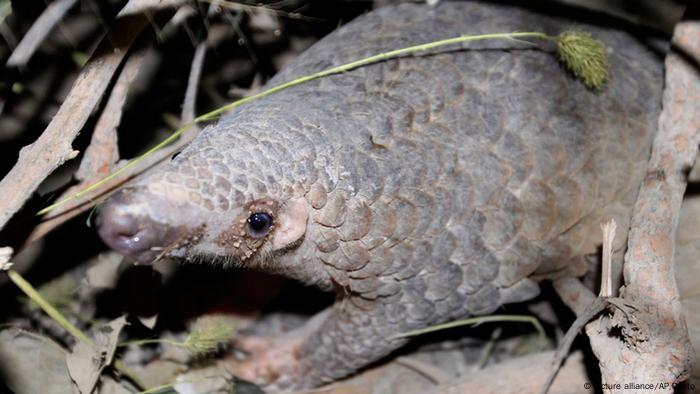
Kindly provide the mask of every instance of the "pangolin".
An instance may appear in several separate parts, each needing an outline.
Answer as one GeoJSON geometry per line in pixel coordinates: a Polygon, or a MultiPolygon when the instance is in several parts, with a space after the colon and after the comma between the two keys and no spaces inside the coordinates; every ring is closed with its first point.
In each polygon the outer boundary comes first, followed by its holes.
{"type": "Polygon", "coordinates": [[[190,260],[206,260],[280,274],[337,294],[336,303],[310,320],[304,328],[263,343],[240,370],[242,375],[275,389],[309,387],[344,377],[392,352],[407,342],[392,335],[439,323],[492,312],[502,304],[527,300],[539,293],[538,280],[559,275],[581,275],[586,269],[582,257],[597,250],[600,222],[609,217],[626,227],[643,176],[661,104],[662,58],[629,33],[487,2],[442,2],[435,6],[404,4],[372,11],[341,27],[300,55],[266,85],[271,87],[311,73],[390,50],[466,34],[538,30],[554,35],[576,25],[606,44],[611,77],[603,90],[590,90],[563,68],[547,42],[535,45],[514,41],[483,41],[446,47],[391,59],[298,85],[232,110],[216,124],[205,128],[185,150],[149,175],[121,190],[101,207],[97,231],[109,246],[143,264],[164,256],[190,260]]]}

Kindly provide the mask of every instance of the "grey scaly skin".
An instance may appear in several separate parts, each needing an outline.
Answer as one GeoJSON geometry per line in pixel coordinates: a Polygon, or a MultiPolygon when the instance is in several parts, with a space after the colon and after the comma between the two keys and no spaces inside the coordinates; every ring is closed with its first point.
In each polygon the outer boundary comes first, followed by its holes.
{"type": "MultiPolygon", "coordinates": [[[[488,314],[504,303],[526,300],[538,294],[537,279],[585,272],[581,256],[595,251],[602,219],[613,217],[625,227],[642,178],[659,110],[662,85],[662,62],[627,34],[588,25],[583,26],[609,47],[611,81],[601,92],[593,92],[562,69],[553,53],[515,42],[479,42],[386,61],[300,85],[240,107],[206,129],[175,159],[113,197],[100,211],[99,232],[110,246],[144,263],[161,256],[213,261],[278,273],[338,294],[337,302],[298,333],[278,340],[266,356],[253,357],[242,369],[244,376],[277,388],[309,387],[343,377],[399,348],[406,341],[388,339],[391,335],[469,316],[488,314]],[[257,212],[269,215],[273,225],[256,233],[246,219],[257,212]]],[[[571,21],[559,20],[504,6],[443,2],[434,8],[408,4],[369,13],[330,34],[286,67],[268,86],[380,52],[464,34],[540,30],[555,35],[572,25],[571,21]]]]}

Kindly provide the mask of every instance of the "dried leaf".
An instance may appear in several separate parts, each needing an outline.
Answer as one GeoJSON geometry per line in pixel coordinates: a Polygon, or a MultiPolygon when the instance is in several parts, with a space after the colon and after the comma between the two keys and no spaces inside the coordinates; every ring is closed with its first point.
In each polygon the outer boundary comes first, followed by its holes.
{"type": "Polygon", "coordinates": [[[113,320],[105,326],[99,328],[96,334],[96,343],[100,350],[105,355],[104,360],[106,365],[111,365],[117,346],[120,333],[127,324],[126,317],[122,316],[113,320]]]}
{"type": "Polygon", "coordinates": [[[102,355],[89,345],[79,340],[74,346],[71,353],[66,355],[66,363],[70,377],[74,383],[79,393],[84,394],[91,394],[98,381],[101,373],[105,365],[102,359],[102,355]]]}
{"type": "Polygon", "coordinates": [[[95,337],[95,348],[83,342],[77,342],[74,347],[72,353],[67,355],[66,360],[71,379],[73,380],[80,393],[85,394],[92,393],[98,382],[103,369],[112,362],[115,353],[119,335],[121,331],[126,324],[126,318],[122,316],[97,330],[95,337]]]}
{"type": "Polygon", "coordinates": [[[50,339],[36,334],[17,329],[7,329],[0,332],[0,379],[14,394],[34,394],[38,393],[53,394],[76,394],[75,390],[68,374],[65,361],[66,351],[50,339]]]}
{"type": "Polygon", "coordinates": [[[138,316],[139,321],[146,327],[150,329],[154,328],[158,320],[158,314],[153,314],[155,315],[144,317],[138,316]]]}

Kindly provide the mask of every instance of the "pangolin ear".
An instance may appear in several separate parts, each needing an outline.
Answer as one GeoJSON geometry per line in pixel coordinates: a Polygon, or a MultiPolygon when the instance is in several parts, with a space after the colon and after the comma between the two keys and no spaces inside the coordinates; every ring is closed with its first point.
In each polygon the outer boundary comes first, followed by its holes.
{"type": "Polygon", "coordinates": [[[275,250],[283,249],[296,242],[304,236],[306,230],[308,215],[306,199],[302,197],[287,201],[279,212],[274,233],[272,239],[272,249],[275,250]]]}

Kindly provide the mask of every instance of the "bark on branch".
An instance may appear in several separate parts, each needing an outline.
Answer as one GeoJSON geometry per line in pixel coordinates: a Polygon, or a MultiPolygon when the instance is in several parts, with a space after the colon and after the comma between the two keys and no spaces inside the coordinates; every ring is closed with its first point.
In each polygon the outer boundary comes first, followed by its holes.
{"type": "Polygon", "coordinates": [[[686,379],[691,366],[693,354],[674,276],[673,261],[675,236],[681,202],[686,186],[686,173],[695,160],[700,139],[700,82],[698,66],[700,58],[700,23],[689,18],[686,12],[686,18],[675,28],[672,51],[666,58],[666,86],[663,98],[663,109],[659,121],[659,130],[654,142],[646,176],[634,209],[624,267],[625,286],[620,293],[624,303],[617,304],[612,316],[604,316],[586,326],[592,348],[599,360],[603,383],[607,384],[608,392],[649,392],[644,390],[624,390],[625,383],[652,383],[669,384],[657,387],[655,392],[673,392],[672,384],[686,379]]]}
{"type": "Polygon", "coordinates": [[[168,7],[176,6],[186,0],[130,0],[119,13],[116,20],[89,61],[78,76],[66,98],[48,126],[37,140],[20,151],[17,163],[0,182],[0,231],[9,220],[24,204],[45,178],[65,162],[75,157],[79,153],[72,148],[72,143],[83,127],[99,102],[118,68],[133,43],[140,33],[151,21],[150,13],[168,7]]]}
{"type": "MultiPolygon", "coordinates": [[[[0,182],[0,223],[1,230],[8,221],[24,204],[45,178],[66,161],[74,158],[79,153],[72,148],[72,143],[97,105],[128,50],[138,35],[149,22],[143,14],[119,19],[75,81],[67,97],[56,114],[42,134],[35,142],[21,149],[17,163],[0,182]]],[[[125,8],[132,4],[140,1],[132,0],[125,8]]]]}

